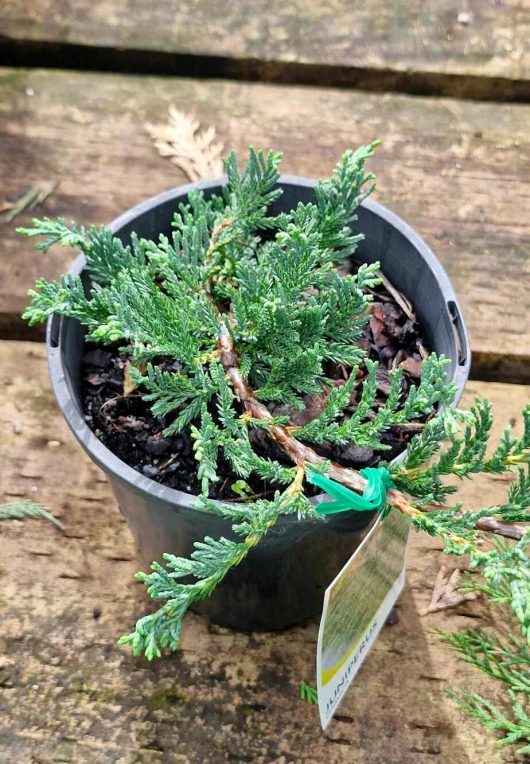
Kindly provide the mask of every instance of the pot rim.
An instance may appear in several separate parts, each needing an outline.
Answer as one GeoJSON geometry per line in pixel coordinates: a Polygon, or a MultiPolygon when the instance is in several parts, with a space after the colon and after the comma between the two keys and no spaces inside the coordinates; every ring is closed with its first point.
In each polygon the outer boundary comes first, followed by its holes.
{"type": "MultiPolygon", "coordinates": [[[[71,389],[60,343],[63,322],[69,320],[57,314],[52,314],[47,321],[46,340],[49,373],[54,393],[61,411],[69,427],[79,442],[98,466],[132,488],[167,503],[196,511],[197,495],[178,490],[152,480],[124,462],[103,444],[87,424],[82,413],[78,409],[71,389]]],[[[407,239],[427,264],[438,282],[448,304],[452,304],[459,320],[459,339],[462,358],[455,366],[453,381],[456,385],[455,405],[459,402],[469,373],[471,359],[468,336],[456,295],[446,272],[430,248],[414,230],[399,217],[384,206],[370,199],[366,199],[360,204],[388,223],[407,239]]],[[[223,178],[180,185],[153,196],[131,208],[113,220],[108,226],[113,233],[117,233],[139,216],[166,202],[182,198],[195,189],[207,190],[219,188],[227,184],[227,178],[223,178]]],[[[279,184],[313,188],[318,181],[302,176],[280,175],[279,184]]],[[[80,275],[86,264],[84,254],[78,254],[67,272],[72,275],[80,275]]],[[[316,504],[326,499],[324,493],[311,498],[311,503],[316,504]]],[[[391,462],[396,463],[404,457],[404,451],[391,462]]],[[[230,504],[230,501],[215,500],[209,500],[219,504],[230,504]]]]}

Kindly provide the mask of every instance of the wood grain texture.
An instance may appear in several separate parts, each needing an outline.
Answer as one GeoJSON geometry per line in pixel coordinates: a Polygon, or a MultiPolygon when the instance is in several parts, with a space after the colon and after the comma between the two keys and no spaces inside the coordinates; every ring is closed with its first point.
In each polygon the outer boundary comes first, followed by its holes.
{"type": "MultiPolygon", "coordinates": [[[[437,541],[414,534],[408,565],[408,584],[399,604],[400,623],[384,629],[326,735],[320,732],[316,709],[298,700],[299,682],[313,682],[317,623],[278,634],[243,634],[209,625],[202,616],[188,615],[180,652],[154,664],[135,658],[114,642],[148,607],[142,587],[131,579],[138,563],[132,540],[103,475],[78,448],[55,406],[47,377],[44,345],[36,343],[0,342],[0,364],[4,392],[0,406],[0,501],[26,496],[45,502],[66,525],[65,536],[44,522],[0,522],[0,761],[65,761],[82,764],[121,764],[253,762],[260,764],[367,764],[449,762],[453,764],[516,762],[513,751],[495,746],[494,739],[463,718],[444,690],[459,683],[495,698],[495,686],[459,661],[440,643],[436,628],[457,629],[478,625],[503,627],[500,609],[489,611],[483,602],[467,603],[453,610],[419,619],[416,612],[429,602],[436,572],[449,559],[438,551],[437,541]]],[[[475,394],[488,395],[493,400],[498,436],[506,420],[516,416],[530,394],[529,387],[471,383],[465,396],[468,404],[475,394]]],[[[500,499],[507,488],[504,477],[466,484],[466,503],[475,506],[500,499]]]]}
{"type": "MultiPolygon", "coordinates": [[[[508,381],[527,381],[530,371],[530,326],[528,310],[528,280],[530,273],[529,181],[530,155],[530,107],[473,103],[444,99],[421,99],[392,95],[383,96],[313,88],[42,71],[0,70],[0,157],[1,197],[14,198],[34,182],[56,180],[60,185],[37,213],[76,219],[80,223],[104,223],[141,200],[187,179],[168,161],[157,154],[144,128],[145,121],[165,121],[169,103],[196,114],[204,125],[213,124],[226,147],[244,153],[249,145],[285,151],[284,172],[325,178],[344,149],[382,136],[383,143],[371,165],[378,177],[377,199],[399,214],[423,236],[445,266],[459,296],[477,360],[474,373],[508,381]]],[[[60,249],[45,257],[35,253],[31,242],[16,235],[13,225],[3,224],[0,267],[0,327],[4,337],[16,337],[27,331],[18,317],[27,301],[26,292],[38,276],[55,277],[66,268],[74,253],[60,249]]],[[[28,225],[30,212],[17,217],[15,225],[28,225]]]]}
{"type": "MultiPolygon", "coordinates": [[[[362,2],[311,0],[237,0],[229,3],[199,0],[183,3],[176,0],[160,3],[137,0],[97,0],[93,2],[74,0],[37,0],[29,7],[18,0],[4,0],[0,10],[0,29],[3,41],[78,46],[77,53],[82,66],[83,49],[143,52],[147,62],[149,53],[210,58],[212,67],[233,61],[233,74],[248,72],[265,79],[279,76],[291,66],[303,78],[305,65],[324,81],[340,72],[345,80],[361,76],[363,71],[386,77],[392,72],[425,75],[424,84],[428,89],[430,73],[434,87],[437,75],[462,78],[453,80],[452,87],[466,90],[466,77],[489,79],[493,87],[496,78],[505,78],[504,87],[510,90],[510,82],[530,81],[530,6],[526,0],[417,0],[393,2],[366,0],[362,2]]],[[[141,58],[133,59],[141,67],[141,58]]]]}

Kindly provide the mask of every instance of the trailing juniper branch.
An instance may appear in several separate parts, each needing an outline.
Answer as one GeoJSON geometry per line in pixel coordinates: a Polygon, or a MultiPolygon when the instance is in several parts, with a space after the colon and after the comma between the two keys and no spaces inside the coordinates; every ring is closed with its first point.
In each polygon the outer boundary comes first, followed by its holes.
{"type": "Polygon", "coordinates": [[[148,593],[155,599],[168,600],[162,608],[138,621],[134,632],[121,638],[118,643],[130,645],[135,655],[144,653],[148,659],[161,656],[161,650],[165,648],[176,649],[179,643],[182,619],[192,602],[208,597],[232,567],[241,563],[254,546],[256,546],[281,515],[296,513],[300,516],[314,516],[314,511],[309,503],[301,494],[301,483],[304,471],[300,469],[290,486],[281,494],[277,493],[272,501],[260,501],[234,509],[210,504],[210,509],[232,521],[234,533],[241,537],[242,541],[233,541],[223,537],[218,540],[207,537],[201,542],[195,542],[195,550],[189,559],[168,554],[164,555],[166,566],[153,562],[151,574],[138,573],[136,577],[146,585],[148,593]],[[198,580],[191,583],[181,583],[180,579],[192,576],[198,580]]]}
{"type": "MultiPolygon", "coordinates": [[[[345,268],[363,235],[353,230],[358,206],[375,185],[365,166],[377,143],[344,154],[330,179],[316,186],[314,200],[274,217],[269,207],[282,193],[278,185],[280,154],[250,151],[248,164],[241,170],[234,154],[224,161],[228,180],[221,196],[194,191],[175,213],[172,234],[151,242],[134,236],[126,246],[106,228],[80,228],[63,220],[34,220],[32,228],[19,230],[29,237],[45,237],[38,247],[44,253],[55,243],[81,248],[92,284],[87,289],[79,277],[67,276],[55,282],[39,280],[24,317],[31,323],[41,322],[54,312],[77,319],[86,327],[88,337],[103,344],[119,342],[132,358],[130,377],[156,416],[166,416],[168,436],[188,427],[193,439],[201,492],[199,511],[215,512],[231,523],[235,539],[199,540],[189,560],[166,554],[165,565],[153,562],[151,574],[139,574],[151,597],[164,602],[158,611],[138,621],[134,632],[121,640],[150,659],[178,646],[182,620],[191,602],[209,596],[231,567],[240,563],[283,513],[318,518],[305,494],[304,472],[309,467],[360,493],[367,483],[357,471],[321,456],[321,446],[365,445],[384,457],[388,433],[401,427],[418,433],[410,440],[402,463],[386,465],[396,486],[386,493],[389,507],[406,515],[413,526],[443,540],[445,552],[469,556],[471,567],[483,572],[483,592],[511,608],[525,643],[529,640],[530,616],[526,523],[530,520],[530,406],[523,411],[524,435],[517,439],[508,427],[494,452],[487,456],[492,420],[489,402],[479,399],[466,413],[452,408],[455,388],[447,382],[444,358],[432,354],[422,363],[421,380],[404,391],[402,370],[393,370],[384,404],[377,399],[377,364],[370,360],[360,341],[379,276],[379,264],[363,265],[353,274],[345,268]],[[459,503],[445,504],[457,488],[453,481],[482,473],[512,472],[517,476],[504,503],[471,511],[459,503]],[[222,462],[238,476],[233,492],[246,496],[249,476],[258,476],[270,484],[269,496],[240,503],[209,502],[210,486],[219,481],[222,462]],[[290,417],[316,395],[326,402],[304,426],[293,425],[290,417]],[[284,454],[282,459],[266,457],[255,442],[258,430],[284,454]],[[330,380],[330,368],[344,370],[344,380],[330,380]],[[515,539],[487,546],[485,538],[515,539]]],[[[467,709],[488,726],[503,727],[491,704],[467,697],[467,709]]],[[[479,665],[485,642],[471,637],[461,649],[479,665]]],[[[526,719],[519,700],[510,700],[516,725],[523,729],[526,719]]],[[[488,673],[501,681],[515,672],[497,666],[488,673]]],[[[521,684],[514,683],[508,692],[521,692],[521,684]]]]}
{"type": "Polygon", "coordinates": [[[530,718],[526,710],[528,704],[523,705],[514,691],[508,690],[507,694],[510,707],[510,716],[497,707],[494,703],[475,693],[463,690],[461,694],[452,693],[453,697],[464,711],[476,720],[487,730],[494,732],[500,732],[504,735],[497,741],[502,745],[518,745],[517,753],[521,755],[530,754],[530,718]]]}
{"type": "MultiPolygon", "coordinates": [[[[499,745],[518,745],[517,753],[521,755],[530,753],[530,717],[528,713],[530,688],[530,654],[527,640],[512,634],[502,638],[483,630],[468,629],[466,633],[443,634],[442,638],[455,650],[461,659],[496,680],[503,698],[503,707],[501,708],[490,700],[464,687],[459,692],[449,691],[449,693],[462,709],[486,729],[503,734],[498,740],[499,745]]],[[[470,583],[469,588],[485,591],[480,584],[470,583]]]]}
{"type": "MultiPolygon", "coordinates": [[[[496,680],[504,697],[503,709],[484,697],[465,688],[450,694],[461,707],[487,729],[504,733],[498,742],[503,745],[514,744],[521,747],[516,751],[520,754],[530,753],[530,718],[527,712],[530,692],[530,651],[526,639],[510,634],[504,637],[500,637],[484,629],[469,629],[464,633],[442,634],[442,639],[454,649],[461,659],[496,680]]],[[[488,592],[488,588],[476,582],[476,575],[468,579],[467,590],[488,592]]],[[[504,596],[495,590],[495,601],[511,604],[509,589],[504,585],[499,588],[504,590],[504,596]]],[[[526,568],[528,574],[528,562],[526,568]]]]}

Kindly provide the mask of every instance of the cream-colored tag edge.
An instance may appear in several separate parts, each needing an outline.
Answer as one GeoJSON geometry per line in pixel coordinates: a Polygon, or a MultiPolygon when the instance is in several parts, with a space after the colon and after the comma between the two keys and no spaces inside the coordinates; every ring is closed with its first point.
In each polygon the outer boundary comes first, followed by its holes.
{"type": "Polygon", "coordinates": [[[404,586],[405,580],[405,561],[408,542],[408,534],[402,550],[402,563],[400,572],[389,587],[377,610],[364,630],[356,635],[350,642],[348,648],[343,651],[344,659],[339,661],[340,667],[331,679],[323,683],[323,638],[332,592],[339,582],[362,556],[367,554],[371,543],[377,542],[377,537],[380,532],[382,521],[378,518],[367,535],[340,572],[326,589],[318,636],[316,660],[318,704],[322,730],[326,729],[343,699],[355,676],[375,641],[389,614],[404,586]]]}

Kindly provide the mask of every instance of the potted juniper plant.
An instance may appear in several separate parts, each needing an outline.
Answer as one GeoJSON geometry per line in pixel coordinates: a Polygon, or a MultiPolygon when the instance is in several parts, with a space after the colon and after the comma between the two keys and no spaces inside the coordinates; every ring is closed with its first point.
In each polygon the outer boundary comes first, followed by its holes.
{"type": "MultiPolygon", "coordinates": [[[[401,512],[415,528],[440,538],[447,553],[469,556],[469,568],[482,571],[481,584],[473,583],[510,608],[520,631],[512,650],[523,661],[530,632],[529,573],[526,549],[530,538],[521,522],[528,521],[530,408],[524,410],[525,433],[519,440],[507,429],[500,443],[485,455],[492,422],[488,400],[477,400],[468,412],[455,409],[469,370],[467,338],[453,291],[436,258],[410,228],[384,208],[366,199],[375,186],[364,166],[376,143],[344,154],[330,179],[321,183],[279,175],[280,154],[251,151],[247,165],[240,170],[234,154],[225,159],[226,180],[178,188],[146,202],[115,221],[111,228],[85,228],[46,218],[19,232],[44,239],[36,247],[43,252],[56,242],[82,250],[68,274],[55,282],[39,280],[24,316],[32,325],[49,319],[47,340],[52,381],[63,414],[84,448],[106,472],[144,558],[152,559],[151,572],[137,574],[159,606],[119,641],[151,659],[178,647],[182,620],[188,608],[201,609],[216,621],[238,628],[282,628],[319,613],[323,591],[351,555],[375,517],[375,511],[329,513],[321,491],[336,486],[363,495],[378,488],[387,512],[401,512]],[[456,490],[453,479],[514,470],[516,476],[504,504],[472,511],[449,498],[456,490]]],[[[516,720],[511,728],[495,720],[499,710],[480,697],[464,693],[459,700],[483,723],[506,731],[511,740],[528,741],[530,724],[516,693],[522,690],[505,666],[518,663],[472,631],[452,643],[466,658],[506,681],[516,720]]]]}

